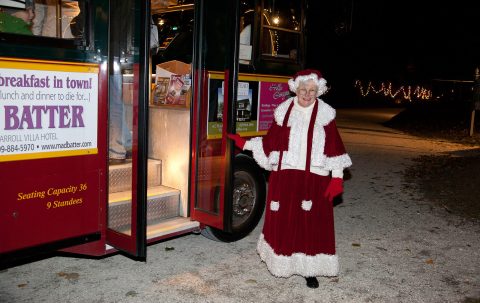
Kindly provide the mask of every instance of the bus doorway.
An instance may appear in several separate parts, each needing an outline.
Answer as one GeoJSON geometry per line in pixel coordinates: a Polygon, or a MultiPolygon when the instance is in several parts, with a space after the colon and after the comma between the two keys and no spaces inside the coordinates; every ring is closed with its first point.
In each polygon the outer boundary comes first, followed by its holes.
{"type": "MultiPolygon", "coordinates": [[[[148,93],[144,105],[148,106],[145,116],[145,121],[140,121],[136,113],[141,105],[137,97],[140,83],[140,66],[137,62],[139,37],[135,27],[135,8],[132,1],[122,1],[122,5],[111,6],[110,15],[110,46],[109,127],[109,184],[108,207],[108,226],[112,238],[118,238],[119,244],[124,245],[121,238],[130,237],[139,220],[131,213],[137,210],[135,200],[140,189],[139,178],[145,175],[146,197],[146,205],[144,221],[147,242],[199,229],[199,222],[190,220],[188,210],[189,150],[190,126],[190,65],[179,61],[170,61],[159,67],[151,67],[147,72],[149,76],[143,87],[148,93]],[[142,132],[147,136],[145,153],[146,157],[141,156],[138,149],[142,132]],[[140,170],[143,162],[146,169],[140,170]]],[[[157,46],[152,43],[150,52],[156,50],[157,46]]],[[[148,18],[152,28],[157,26],[152,24],[154,18],[148,18]]],[[[147,67],[152,65],[149,59],[147,67]]]]}
{"type": "MultiPolygon", "coordinates": [[[[263,212],[265,193],[265,177],[250,157],[236,157],[233,147],[222,134],[232,130],[233,121],[238,77],[238,55],[235,50],[238,46],[240,18],[240,5],[223,1],[152,1],[152,21],[158,32],[159,48],[152,50],[152,92],[149,104],[148,145],[149,162],[157,161],[161,167],[161,185],[178,191],[179,195],[178,211],[173,212],[177,217],[165,221],[179,222],[186,220],[185,226],[191,229],[193,222],[200,222],[202,233],[208,237],[224,241],[234,241],[247,235],[257,224],[263,212]]],[[[250,1],[250,9],[243,9],[251,18],[254,2],[250,1]]]]}

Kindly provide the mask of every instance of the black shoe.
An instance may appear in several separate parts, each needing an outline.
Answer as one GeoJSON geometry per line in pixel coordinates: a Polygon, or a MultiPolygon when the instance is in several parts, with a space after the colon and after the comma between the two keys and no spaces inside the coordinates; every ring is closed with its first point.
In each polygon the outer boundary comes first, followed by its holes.
{"type": "Polygon", "coordinates": [[[126,159],[123,158],[119,159],[114,158],[110,158],[109,160],[109,164],[111,165],[115,165],[122,164],[126,163],[126,159]]]}
{"type": "Polygon", "coordinates": [[[306,281],[307,287],[312,288],[317,288],[319,287],[319,283],[316,277],[305,277],[306,281]]]}

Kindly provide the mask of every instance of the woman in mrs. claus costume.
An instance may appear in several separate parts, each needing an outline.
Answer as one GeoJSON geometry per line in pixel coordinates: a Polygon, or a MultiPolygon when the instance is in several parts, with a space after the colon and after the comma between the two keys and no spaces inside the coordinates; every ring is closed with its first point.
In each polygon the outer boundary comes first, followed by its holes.
{"type": "Polygon", "coordinates": [[[343,170],[352,164],[350,157],[346,152],[335,123],[335,110],[317,97],[327,92],[326,82],[317,70],[305,70],[298,73],[288,81],[289,89],[297,95],[280,104],[275,110],[273,123],[266,136],[253,138],[247,141],[236,134],[228,134],[239,148],[252,151],[253,157],[262,168],[272,171],[270,175],[264,226],[257,245],[257,251],[273,275],[279,277],[288,277],[292,275],[300,275],[306,278],[307,286],[313,288],[319,287],[316,276],[337,276],[339,269],[338,260],[335,250],[333,207],[332,199],[343,192],[343,170]]]}

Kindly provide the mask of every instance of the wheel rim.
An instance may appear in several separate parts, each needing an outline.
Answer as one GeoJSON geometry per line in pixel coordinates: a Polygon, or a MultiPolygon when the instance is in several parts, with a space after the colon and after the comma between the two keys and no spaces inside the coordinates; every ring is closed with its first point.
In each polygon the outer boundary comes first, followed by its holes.
{"type": "Polygon", "coordinates": [[[234,229],[238,228],[248,221],[252,214],[255,207],[257,195],[256,194],[256,186],[254,178],[248,173],[244,171],[237,171],[234,175],[233,202],[233,207],[232,226],[234,229]]]}

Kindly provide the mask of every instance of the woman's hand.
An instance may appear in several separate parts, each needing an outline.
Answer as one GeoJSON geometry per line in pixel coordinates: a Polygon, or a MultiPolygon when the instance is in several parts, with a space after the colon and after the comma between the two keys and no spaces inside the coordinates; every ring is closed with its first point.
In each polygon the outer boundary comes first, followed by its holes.
{"type": "Polygon", "coordinates": [[[227,134],[227,137],[234,141],[236,146],[241,149],[243,150],[244,146],[246,142],[246,140],[241,137],[237,134],[227,134]]]}
{"type": "Polygon", "coordinates": [[[325,194],[325,196],[330,202],[334,200],[332,199],[343,192],[343,179],[341,178],[332,178],[330,181],[329,185],[327,187],[325,194]]]}

